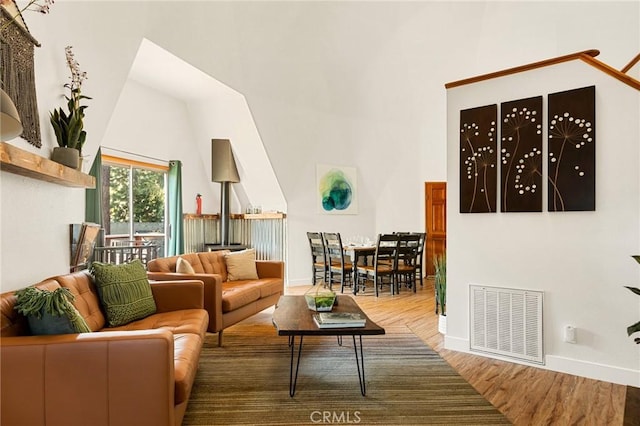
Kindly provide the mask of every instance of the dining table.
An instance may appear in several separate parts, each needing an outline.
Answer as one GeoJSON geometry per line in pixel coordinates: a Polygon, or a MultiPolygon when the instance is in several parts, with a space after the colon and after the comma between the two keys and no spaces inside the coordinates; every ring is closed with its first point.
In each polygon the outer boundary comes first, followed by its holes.
{"type": "Polygon", "coordinates": [[[366,265],[369,261],[369,257],[374,257],[376,250],[376,245],[366,244],[352,244],[348,243],[343,246],[344,255],[350,258],[352,264],[353,272],[352,276],[354,281],[353,290],[354,294],[356,294],[358,289],[357,282],[357,265],[366,265]]]}

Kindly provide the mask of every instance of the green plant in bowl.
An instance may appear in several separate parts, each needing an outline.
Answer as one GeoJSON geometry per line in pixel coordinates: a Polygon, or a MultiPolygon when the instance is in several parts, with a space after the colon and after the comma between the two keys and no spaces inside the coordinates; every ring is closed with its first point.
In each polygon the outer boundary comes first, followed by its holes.
{"type": "Polygon", "coordinates": [[[332,291],[327,289],[321,290],[321,284],[317,284],[315,289],[313,289],[305,294],[305,299],[308,306],[311,310],[319,312],[324,312],[331,311],[335,302],[336,298],[336,294],[332,291]]]}

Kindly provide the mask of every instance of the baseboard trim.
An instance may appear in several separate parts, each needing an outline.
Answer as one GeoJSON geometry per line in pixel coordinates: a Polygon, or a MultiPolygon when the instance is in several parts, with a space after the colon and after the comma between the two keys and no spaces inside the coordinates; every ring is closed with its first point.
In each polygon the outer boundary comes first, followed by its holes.
{"type": "Polygon", "coordinates": [[[306,285],[310,285],[311,283],[310,279],[299,279],[293,280],[289,279],[287,282],[287,287],[301,286],[306,285]]]}
{"type": "Polygon", "coordinates": [[[546,355],[546,368],[552,370],[574,375],[623,385],[640,386],[640,371],[574,359],[550,355],[546,355]]]}
{"type": "Polygon", "coordinates": [[[469,352],[469,340],[450,336],[446,334],[444,340],[444,345],[446,349],[462,352],[469,352]]]}
{"type": "Polygon", "coordinates": [[[573,375],[628,386],[640,387],[640,371],[568,358],[551,355],[545,355],[545,365],[524,362],[506,357],[502,357],[487,353],[473,352],[469,350],[470,345],[468,339],[459,338],[445,335],[444,346],[447,349],[479,356],[530,366],[573,375]]]}

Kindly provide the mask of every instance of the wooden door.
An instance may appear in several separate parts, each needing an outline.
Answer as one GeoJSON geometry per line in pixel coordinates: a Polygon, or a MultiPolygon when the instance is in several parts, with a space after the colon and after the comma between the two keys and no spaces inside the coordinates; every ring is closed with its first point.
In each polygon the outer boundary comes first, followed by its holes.
{"type": "Polygon", "coordinates": [[[435,272],[433,262],[434,256],[445,254],[446,250],[446,182],[425,182],[425,215],[426,221],[425,225],[426,233],[425,251],[426,255],[425,260],[425,269],[428,276],[434,276],[435,272]]]}

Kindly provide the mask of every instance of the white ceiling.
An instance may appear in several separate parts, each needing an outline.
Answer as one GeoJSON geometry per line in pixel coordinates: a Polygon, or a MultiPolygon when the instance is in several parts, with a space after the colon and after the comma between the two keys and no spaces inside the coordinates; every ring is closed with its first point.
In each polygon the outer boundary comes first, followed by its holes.
{"type": "Polygon", "coordinates": [[[138,83],[186,102],[206,99],[212,97],[219,91],[224,89],[228,90],[227,86],[152,42],[147,39],[143,39],[130,71],[129,78],[138,83]]]}

